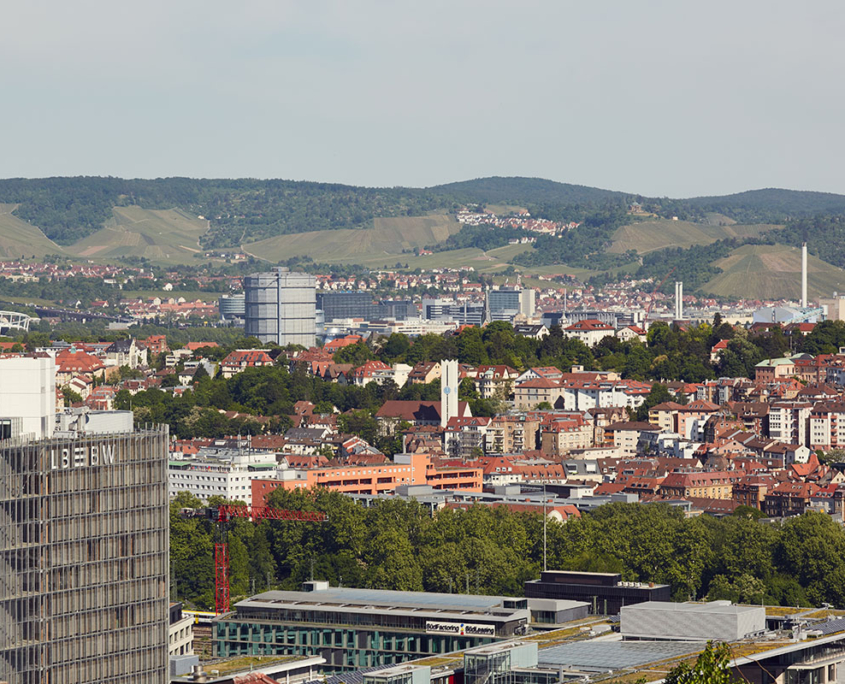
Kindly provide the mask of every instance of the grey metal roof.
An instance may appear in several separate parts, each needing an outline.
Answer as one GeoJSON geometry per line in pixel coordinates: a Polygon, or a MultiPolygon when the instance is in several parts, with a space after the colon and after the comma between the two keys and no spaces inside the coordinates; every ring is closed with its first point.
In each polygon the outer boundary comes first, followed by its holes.
{"type": "Polygon", "coordinates": [[[617,670],[635,667],[661,660],[698,652],[704,649],[705,643],[683,642],[634,642],[612,641],[583,641],[539,650],[539,667],[557,667],[566,666],[577,669],[599,671],[617,670]]]}
{"type": "Polygon", "coordinates": [[[765,609],[760,606],[737,605],[721,601],[713,601],[706,603],[683,603],[650,601],[624,606],[624,613],[637,612],[670,612],[699,614],[714,614],[712,613],[735,615],[741,613],[755,612],[765,609]]]}
{"type": "Polygon", "coordinates": [[[341,606],[351,604],[374,607],[440,610],[455,612],[464,610],[479,611],[494,609],[502,610],[502,602],[506,600],[521,600],[513,597],[417,592],[334,587],[327,589],[308,592],[300,591],[268,591],[241,602],[246,605],[273,602],[316,604],[341,606]]]}

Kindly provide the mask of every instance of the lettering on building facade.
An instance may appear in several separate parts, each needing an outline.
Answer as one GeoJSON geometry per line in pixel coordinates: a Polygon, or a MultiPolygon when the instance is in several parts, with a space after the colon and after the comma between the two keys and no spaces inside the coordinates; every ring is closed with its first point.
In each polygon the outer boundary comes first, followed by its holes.
{"type": "Polygon", "coordinates": [[[444,622],[426,621],[426,633],[431,634],[450,634],[462,636],[496,637],[495,625],[470,623],[444,622]]]}
{"type": "Polygon", "coordinates": [[[51,449],[50,454],[51,470],[57,470],[82,467],[94,467],[104,465],[112,465],[115,461],[115,447],[112,443],[104,445],[89,445],[73,447],[66,447],[59,449],[51,449]]]}

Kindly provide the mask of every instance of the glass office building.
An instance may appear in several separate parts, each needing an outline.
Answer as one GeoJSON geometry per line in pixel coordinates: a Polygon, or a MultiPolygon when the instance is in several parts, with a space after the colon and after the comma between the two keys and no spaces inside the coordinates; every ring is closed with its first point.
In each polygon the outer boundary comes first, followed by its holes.
{"type": "Polygon", "coordinates": [[[355,670],[367,667],[398,664],[428,655],[441,654],[510,638],[525,631],[530,617],[526,599],[460,594],[441,594],[328,587],[326,582],[305,583],[312,591],[269,591],[238,603],[234,611],[215,620],[213,633],[216,657],[242,655],[319,655],[326,659],[326,669],[355,670]]]}

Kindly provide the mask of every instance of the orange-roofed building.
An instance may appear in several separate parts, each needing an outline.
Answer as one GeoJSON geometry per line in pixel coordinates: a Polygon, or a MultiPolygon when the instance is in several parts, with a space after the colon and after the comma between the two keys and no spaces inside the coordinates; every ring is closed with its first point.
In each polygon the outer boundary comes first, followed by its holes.
{"type": "Polygon", "coordinates": [[[58,353],[56,357],[56,386],[63,386],[69,384],[75,376],[83,374],[95,378],[104,378],[106,368],[103,362],[97,357],[82,351],[73,352],[70,348],[58,353]]]}
{"type": "Polygon", "coordinates": [[[219,347],[218,343],[214,342],[189,342],[185,344],[184,348],[193,352],[197,351],[198,349],[205,348],[215,348],[219,347]]]}
{"type": "Polygon", "coordinates": [[[253,367],[257,367],[270,366],[274,365],[273,360],[266,351],[260,350],[238,350],[230,353],[221,363],[221,369],[223,377],[228,379],[248,368],[253,367]]]}
{"type": "Polygon", "coordinates": [[[340,349],[363,341],[362,337],[358,335],[346,335],[346,336],[329,341],[323,347],[324,351],[332,354],[340,349]]]}

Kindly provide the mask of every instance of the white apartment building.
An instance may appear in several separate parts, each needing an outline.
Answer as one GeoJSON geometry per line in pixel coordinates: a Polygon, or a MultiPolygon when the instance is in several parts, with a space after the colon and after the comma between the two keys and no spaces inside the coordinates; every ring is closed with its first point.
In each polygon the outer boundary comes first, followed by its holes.
{"type": "Polygon", "coordinates": [[[812,404],[804,402],[774,402],[769,409],[769,437],[787,444],[807,445],[809,434],[809,424],[812,404]]]}
{"type": "MultiPolygon", "coordinates": [[[[251,506],[251,484],[253,479],[266,479],[273,476],[277,466],[275,452],[253,452],[242,455],[234,455],[228,458],[214,458],[199,456],[195,458],[169,461],[168,470],[168,488],[170,499],[174,498],[179,492],[186,491],[206,502],[210,496],[221,496],[229,500],[244,502],[251,506]]],[[[237,450],[219,450],[220,452],[231,451],[237,454],[237,450]]]]}
{"type": "Polygon", "coordinates": [[[845,403],[825,402],[816,405],[810,413],[809,422],[809,448],[828,450],[845,446],[845,403]]]}
{"type": "Polygon", "coordinates": [[[190,615],[183,615],[181,618],[170,623],[168,631],[168,648],[170,656],[178,656],[193,655],[193,628],[194,618],[190,615]]]}
{"type": "Polygon", "coordinates": [[[646,383],[625,380],[619,381],[576,381],[562,381],[563,390],[561,396],[563,404],[560,408],[573,411],[584,411],[594,408],[627,407],[634,409],[639,407],[645,400],[650,390],[650,386],[646,383]]]}

